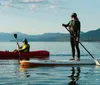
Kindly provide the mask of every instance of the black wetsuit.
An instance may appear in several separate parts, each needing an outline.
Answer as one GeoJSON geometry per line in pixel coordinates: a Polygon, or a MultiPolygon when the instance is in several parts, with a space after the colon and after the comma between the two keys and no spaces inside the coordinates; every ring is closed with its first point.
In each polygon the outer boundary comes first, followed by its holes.
{"type": "Polygon", "coordinates": [[[71,32],[70,35],[70,40],[72,51],[72,57],[75,58],[75,47],[77,51],[77,58],[81,59],[80,58],[80,52],[79,45],[80,31],[80,26],[81,28],[80,21],[77,19],[74,20],[72,20],[67,24],[66,25],[64,24],[65,27],[68,27],[70,32],[71,32]],[[78,37],[78,41],[77,39],[78,37]]]}

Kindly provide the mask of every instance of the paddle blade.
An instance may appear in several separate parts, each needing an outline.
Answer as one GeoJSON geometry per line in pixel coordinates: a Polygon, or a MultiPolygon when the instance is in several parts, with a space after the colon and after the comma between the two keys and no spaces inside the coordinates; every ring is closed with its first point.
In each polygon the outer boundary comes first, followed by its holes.
{"type": "Polygon", "coordinates": [[[100,66],[100,64],[96,59],[95,61],[96,65],[100,66]]]}
{"type": "Polygon", "coordinates": [[[17,34],[14,34],[14,37],[17,38],[17,34]]]}

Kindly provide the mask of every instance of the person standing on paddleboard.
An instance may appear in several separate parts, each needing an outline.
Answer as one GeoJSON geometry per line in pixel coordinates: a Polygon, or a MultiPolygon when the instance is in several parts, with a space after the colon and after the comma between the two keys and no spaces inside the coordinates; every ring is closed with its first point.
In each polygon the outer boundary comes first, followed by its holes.
{"type": "Polygon", "coordinates": [[[68,24],[62,24],[62,27],[63,25],[66,29],[68,26],[68,28],[70,32],[70,40],[72,51],[72,56],[73,58],[69,60],[75,60],[75,47],[77,51],[77,61],[81,60],[80,59],[80,53],[79,44],[80,36],[80,32],[81,24],[78,18],[76,13],[74,13],[71,15],[71,19],[68,24]]]}

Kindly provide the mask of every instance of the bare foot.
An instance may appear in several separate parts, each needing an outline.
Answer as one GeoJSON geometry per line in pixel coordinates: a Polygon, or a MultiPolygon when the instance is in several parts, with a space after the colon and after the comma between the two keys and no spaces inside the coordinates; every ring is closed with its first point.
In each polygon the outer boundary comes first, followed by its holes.
{"type": "Polygon", "coordinates": [[[80,61],[79,57],[76,61],[80,61]]]}
{"type": "Polygon", "coordinates": [[[69,60],[76,60],[73,58],[71,59],[69,60]]]}

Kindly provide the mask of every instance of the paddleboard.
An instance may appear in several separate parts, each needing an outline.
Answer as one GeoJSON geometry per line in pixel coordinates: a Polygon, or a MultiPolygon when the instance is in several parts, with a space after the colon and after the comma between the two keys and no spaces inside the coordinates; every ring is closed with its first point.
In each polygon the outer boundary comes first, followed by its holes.
{"type": "MultiPolygon", "coordinates": [[[[40,66],[63,66],[76,65],[96,65],[95,61],[92,59],[81,59],[80,61],[72,60],[36,60],[24,61],[26,60],[20,61],[21,66],[27,66],[31,67],[40,66]]],[[[99,61],[100,63],[100,59],[96,59],[99,61]]]]}

